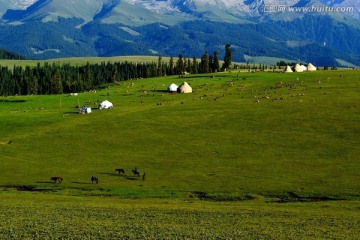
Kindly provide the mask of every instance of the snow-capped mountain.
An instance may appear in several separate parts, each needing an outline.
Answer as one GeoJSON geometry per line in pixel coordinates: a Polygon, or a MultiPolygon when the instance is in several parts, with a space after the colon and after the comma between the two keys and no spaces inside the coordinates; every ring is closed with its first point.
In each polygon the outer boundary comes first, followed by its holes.
{"type": "Polygon", "coordinates": [[[38,0],[0,0],[1,3],[6,4],[7,4],[9,8],[14,9],[25,9],[36,2],[38,0]]]}
{"type": "Polygon", "coordinates": [[[344,2],[346,2],[346,0],[321,0],[321,2],[330,6],[341,4],[344,2]]]}
{"type": "Polygon", "coordinates": [[[35,3],[38,0],[0,0],[0,16],[1,16],[9,9],[23,10],[35,3]]]}
{"type": "Polygon", "coordinates": [[[310,60],[316,64],[336,65],[336,58],[360,65],[360,12],[358,0],[21,0],[0,0],[0,47],[17,52],[29,58],[47,58],[77,56],[108,56],[128,54],[170,55],[174,56],[180,53],[186,53],[192,56],[200,56],[203,50],[216,50],[220,52],[226,43],[231,43],[237,52],[234,56],[235,60],[243,61],[245,55],[282,57],[306,61],[310,60]],[[332,8],[315,8],[315,11],[307,11],[315,6],[332,8]]]}
{"type": "Polygon", "coordinates": [[[33,4],[29,1],[27,2],[31,5],[24,4],[23,6],[28,6],[25,8],[20,8],[19,4],[17,9],[10,9],[4,14],[3,18],[10,21],[27,21],[40,20],[44,22],[52,21],[56,21],[60,18],[77,18],[82,19],[87,22],[93,19],[94,15],[95,15],[100,11],[104,4],[105,0],[93,1],[95,0],[40,0],[34,1],[32,0],[33,4]]]}
{"type": "Polygon", "coordinates": [[[351,16],[357,19],[360,19],[360,1],[358,0],[322,0],[324,3],[332,7],[340,9],[341,12],[348,16],[351,16]]]}
{"type": "MultiPolygon", "coordinates": [[[[78,18],[88,22],[92,20],[101,18],[105,23],[125,23],[128,25],[141,25],[148,24],[152,22],[177,23],[186,20],[202,19],[216,21],[222,21],[240,23],[250,17],[268,16],[278,13],[276,7],[292,7],[320,6],[353,7],[353,12],[342,12],[355,17],[360,18],[359,8],[357,0],[160,0],[100,0],[96,1],[92,0],[29,0],[25,1],[15,0],[10,1],[0,0],[1,9],[9,8],[3,17],[4,20],[13,21],[27,21],[31,20],[56,21],[60,18],[78,18]]],[[[331,14],[332,11],[322,13],[331,14]]],[[[321,10],[316,13],[320,14],[321,10]]]]}

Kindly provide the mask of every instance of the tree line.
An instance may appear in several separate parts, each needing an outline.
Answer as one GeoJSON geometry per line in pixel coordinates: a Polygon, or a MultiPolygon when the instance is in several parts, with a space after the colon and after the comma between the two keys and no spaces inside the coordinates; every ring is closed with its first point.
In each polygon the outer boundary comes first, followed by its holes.
{"type": "Polygon", "coordinates": [[[201,57],[200,62],[195,57],[191,58],[187,58],[180,54],[176,61],[172,56],[167,64],[165,63],[160,55],[157,62],[147,63],[117,62],[103,62],[96,64],[91,64],[87,63],[85,66],[73,66],[69,64],[54,64],[44,63],[42,66],[39,62],[36,67],[24,66],[15,66],[11,69],[5,66],[0,66],[0,95],[4,96],[17,95],[37,95],[56,94],[78,92],[89,91],[101,85],[134,79],[165,76],[168,75],[175,75],[217,72],[218,71],[228,69],[231,63],[231,51],[230,46],[228,43],[225,48],[225,55],[224,62],[221,68],[219,62],[219,53],[216,51],[210,56],[206,50],[201,57]]]}
{"type": "Polygon", "coordinates": [[[12,52],[6,51],[8,50],[0,49],[0,59],[11,59],[22,60],[26,59],[22,56],[12,52]]]}

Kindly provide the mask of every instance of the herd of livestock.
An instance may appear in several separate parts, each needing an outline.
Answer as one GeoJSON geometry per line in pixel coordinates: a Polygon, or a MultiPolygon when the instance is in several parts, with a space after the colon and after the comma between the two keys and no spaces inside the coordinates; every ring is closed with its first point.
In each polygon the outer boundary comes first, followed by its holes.
{"type": "MultiPolygon", "coordinates": [[[[55,183],[61,183],[63,180],[63,178],[61,177],[52,177],[49,179],[55,183]]],[[[114,171],[119,175],[125,175],[125,170],[121,168],[118,168],[114,171]]],[[[140,177],[140,173],[137,169],[136,166],[132,171],[133,175],[136,177],[140,177]]],[[[91,183],[94,184],[94,183],[97,184],[99,183],[99,179],[97,177],[93,176],[90,179],[91,183]]],[[[142,175],[142,179],[144,182],[146,174],[145,171],[142,175]]]]}

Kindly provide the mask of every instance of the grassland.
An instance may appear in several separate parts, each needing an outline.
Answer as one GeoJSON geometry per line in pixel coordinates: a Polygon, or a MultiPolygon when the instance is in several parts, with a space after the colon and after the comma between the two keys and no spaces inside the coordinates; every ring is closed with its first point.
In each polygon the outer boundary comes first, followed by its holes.
{"type": "Polygon", "coordinates": [[[169,199],[126,199],[91,197],[73,197],[65,196],[22,193],[13,193],[9,194],[1,194],[0,217],[0,235],[1,239],[357,239],[360,233],[359,224],[358,204],[353,202],[301,203],[290,203],[285,205],[277,203],[264,203],[256,200],[244,202],[205,202],[196,200],[188,201],[169,199]]]}
{"type": "MultiPolygon", "coordinates": [[[[11,70],[15,66],[20,66],[24,67],[28,66],[33,67],[37,66],[38,64],[42,65],[46,63],[63,65],[64,64],[69,64],[73,66],[83,66],[87,64],[87,63],[92,64],[99,64],[103,62],[107,63],[108,62],[112,63],[117,62],[121,62],[144,63],[157,63],[159,56],[116,56],[114,57],[89,57],[59,58],[44,60],[4,60],[0,59],[0,66],[9,67],[11,70]]],[[[162,61],[165,63],[169,63],[171,57],[162,57],[162,61]]],[[[235,61],[234,64],[242,64],[235,61]]],[[[220,65],[224,62],[220,60],[220,65]]],[[[178,60],[175,56],[174,61],[178,60]]],[[[265,60],[264,63],[268,63],[265,60]]],[[[200,59],[197,60],[200,62],[200,59]]]]}
{"type": "MultiPolygon", "coordinates": [[[[61,58],[45,60],[0,60],[0,66],[6,66],[12,68],[14,65],[19,66],[24,66],[22,67],[29,66],[33,67],[39,64],[50,63],[61,64],[65,64],[76,65],[80,66],[85,65],[88,63],[93,64],[104,62],[125,62],[125,61],[137,63],[149,63],[158,61],[158,56],[117,56],[115,57],[89,57],[83,58],[85,57],[73,58],[61,58]]],[[[168,57],[163,57],[163,61],[169,62],[170,58],[168,57]]]]}
{"type": "Polygon", "coordinates": [[[134,80],[109,86],[94,93],[84,93],[71,97],[65,95],[0,97],[0,146],[1,168],[0,183],[1,215],[12,216],[0,223],[0,237],[21,236],[25,238],[76,238],[82,234],[88,238],[146,238],[259,239],[353,239],[359,236],[359,171],[359,145],[360,87],[358,71],[322,71],[314,73],[222,73],[207,75],[134,80]],[[188,81],[195,91],[191,94],[171,94],[164,91],[171,82],[178,84],[188,81]],[[113,110],[96,110],[97,103],[106,98],[115,104],[113,110]],[[93,113],[86,115],[77,114],[78,104],[95,107],[93,113]],[[133,176],[130,170],[136,167],[147,174],[145,180],[133,176]],[[51,176],[61,176],[65,179],[60,185],[50,182],[51,176]],[[125,168],[125,175],[115,175],[115,168],[125,168]],[[90,179],[94,175],[100,179],[99,185],[91,184],[90,179]]]}
{"type": "Polygon", "coordinates": [[[281,58],[270,57],[262,56],[255,57],[246,55],[244,55],[246,61],[250,63],[251,64],[255,63],[259,63],[271,65],[276,65],[278,62],[283,61],[288,62],[286,63],[296,62],[298,61],[294,60],[293,60],[281,58]]]}
{"type": "MultiPolygon", "coordinates": [[[[150,63],[158,61],[158,56],[118,56],[114,57],[90,57],[68,58],[60,58],[45,60],[0,60],[0,66],[5,66],[11,68],[15,65],[18,66],[24,66],[22,67],[29,66],[34,67],[38,64],[43,65],[44,63],[48,63],[52,64],[53,63],[62,65],[63,64],[69,64],[75,66],[82,66],[88,64],[86,63],[93,64],[99,64],[102,62],[125,62],[125,61],[129,62],[138,63],[150,63]]],[[[162,57],[163,61],[168,63],[171,57],[162,57]]]]}

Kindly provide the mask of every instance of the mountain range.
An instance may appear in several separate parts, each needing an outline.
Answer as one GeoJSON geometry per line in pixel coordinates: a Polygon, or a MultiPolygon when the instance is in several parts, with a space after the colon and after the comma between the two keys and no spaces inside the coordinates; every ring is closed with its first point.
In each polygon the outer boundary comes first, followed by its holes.
{"type": "Polygon", "coordinates": [[[264,56],[313,63],[319,65],[337,65],[360,66],[360,9],[358,0],[211,0],[53,0],[0,0],[0,47],[20,54],[28,58],[41,59],[64,57],[131,55],[152,55],[175,56],[182,54],[188,57],[200,57],[204,51],[219,51],[221,54],[226,43],[231,43],[234,54],[232,58],[236,61],[245,61],[246,56],[264,56]]]}

